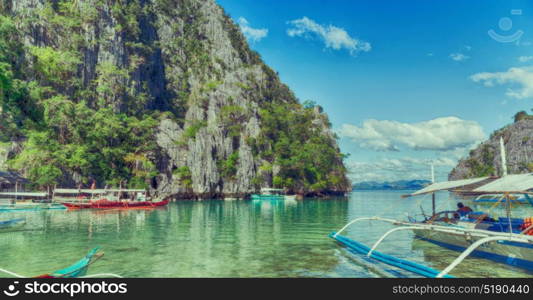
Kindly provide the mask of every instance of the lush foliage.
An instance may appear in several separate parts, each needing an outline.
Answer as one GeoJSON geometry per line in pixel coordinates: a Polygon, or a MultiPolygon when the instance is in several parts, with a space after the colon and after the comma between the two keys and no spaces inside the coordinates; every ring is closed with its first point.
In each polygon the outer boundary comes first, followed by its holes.
{"type": "Polygon", "coordinates": [[[481,154],[479,155],[479,159],[474,158],[473,155],[475,153],[471,153],[471,157],[466,162],[470,170],[470,174],[469,177],[479,177],[495,175],[494,161],[495,157],[495,150],[491,146],[487,145],[483,145],[481,149],[481,154]]]}
{"type": "Polygon", "coordinates": [[[20,75],[17,59],[23,53],[23,48],[21,43],[18,39],[18,35],[16,27],[10,18],[4,16],[0,16],[0,142],[5,142],[14,137],[21,136],[20,128],[25,124],[30,127],[33,122],[39,119],[39,111],[35,109],[34,100],[29,95],[27,82],[19,79],[20,75]]]}
{"type": "Polygon", "coordinates": [[[38,186],[50,186],[74,177],[78,182],[87,183],[93,178],[100,184],[117,185],[121,183],[134,187],[145,187],[149,179],[157,174],[155,166],[149,157],[154,150],[153,133],[160,112],[144,110],[131,110],[135,113],[120,113],[113,104],[114,99],[124,95],[123,79],[128,79],[130,73],[107,63],[97,66],[97,79],[84,86],[77,75],[81,63],[79,47],[85,46],[78,34],[83,22],[91,22],[90,18],[80,18],[79,10],[71,8],[74,2],[63,1],[55,9],[48,4],[40,12],[42,18],[46,19],[54,31],[73,30],[68,36],[71,42],[52,47],[23,47],[12,19],[0,15],[0,140],[4,142],[25,136],[26,141],[22,152],[8,162],[10,167],[21,171],[38,186]],[[24,50],[30,63],[20,61],[24,50]]]}
{"type": "Polygon", "coordinates": [[[514,117],[514,121],[515,123],[520,121],[523,120],[533,120],[533,115],[529,115],[526,111],[521,111],[517,113],[516,113],[514,117]]]}
{"type": "Polygon", "coordinates": [[[259,138],[248,140],[252,147],[259,156],[271,163],[262,168],[268,170],[273,168],[270,164],[278,166],[280,171],[273,177],[273,186],[287,188],[297,191],[304,190],[317,192],[329,189],[341,189],[346,186],[345,171],[342,161],[343,157],[333,145],[334,141],[322,132],[323,125],[315,123],[317,119],[322,118],[322,122],[327,122],[325,115],[315,113],[312,108],[303,108],[299,103],[272,102],[263,104],[260,114],[263,127],[259,138]]]}
{"type": "Polygon", "coordinates": [[[192,186],[192,175],[190,169],[186,166],[182,166],[184,167],[176,168],[173,173],[181,183],[182,184],[186,187],[189,188],[192,186]]]}
{"type": "Polygon", "coordinates": [[[218,168],[220,173],[223,178],[228,179],[234,179],[235,176],[237,172],[237,165],[239,157],[239,152],[235,152],[230,155],[227,159],[218,161],[218,168]]]}

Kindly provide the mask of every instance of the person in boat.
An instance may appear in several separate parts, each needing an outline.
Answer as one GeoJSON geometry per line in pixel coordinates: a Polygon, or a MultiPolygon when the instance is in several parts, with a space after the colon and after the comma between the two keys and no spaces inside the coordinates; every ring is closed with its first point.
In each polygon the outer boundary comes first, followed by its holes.
{"type": "Polygon", "coordinates": [[[473,212],[473,211],[470,207],[466,206],[461,202],[460,201],[457,205],[458,208],[455,214],[454,213],[454,217],[458,219],[464,217],[468,216],[469,214],[473,212]]]}

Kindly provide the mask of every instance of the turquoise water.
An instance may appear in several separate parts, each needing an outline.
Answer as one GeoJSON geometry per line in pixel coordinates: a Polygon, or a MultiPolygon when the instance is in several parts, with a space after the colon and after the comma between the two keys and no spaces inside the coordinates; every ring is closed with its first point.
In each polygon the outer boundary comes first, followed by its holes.
{"type": "MultiPolygon", "coordinates": [[[[426,213],[431,212],[431,205],[427,198],[421,202],[416,199],[400,199],[402,192],[366,192],[354,192],[347,198],[307,199],[300,201],[179,201],[163,208],[153,210],[75,211],[49,211],[0,214],[0,220],[16,217],[27,217],[27,223],[23,231],[0,233],[0,267],[27,276],[33,276],[59,269],[75,262],[94,246],[101,246],[106,255],[90,267],[88,274],[114,273],[127,277],[379,277],[375,273],[357,264],[354,260],[355,256],[326,236],[356,217],[377,215],[394,218],[406,219],[405,211],[413,215],[420,214],[419,204],[423,204],[426,213]]],[[[442,269],[459,254],[422,241],[414,240],[411,232],[398,232],[382,244],[380,251],[442,269]]],[[[484,260],[469,258],[451,274],[464,277],[533,277],[533,274],[484,260]]],[[[369,245],[392,226],[382,223],[362,222],[356,227],[351,228],[344,234],[369,245]]],[[[444,210],[455,206],[448,193],[438,194],[438,207],[444,210]]],[[[533,215],[533,211],[521,208],[517,215],[533,215]]]]}

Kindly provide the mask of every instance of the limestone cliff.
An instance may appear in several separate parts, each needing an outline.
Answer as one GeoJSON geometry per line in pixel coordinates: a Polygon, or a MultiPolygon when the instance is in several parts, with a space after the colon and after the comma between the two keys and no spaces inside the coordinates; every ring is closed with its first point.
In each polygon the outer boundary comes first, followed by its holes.
{"type": "MultiPolygon", "coordinates": [[[[11,62],[16,79],[26,83],[29,98],[33,99],[38,112],[33,114],[16,109],[20,119],[35,115],[30,127],[26,121],[14,122],[19,130],[11,138],[24,139],[27,128],[52,138],[62,148],[77,150],[48,159],[63,175],[49,177],[50,170],[32,171],[29,166],[16,160],[29,155],[20,149],[10,155],[15,160],[10,166],[49,184],[56,178],[59,185],[75,185],[95,180],[101,185],[125,181],[143,183],[161,194],[203,198],[247,195],[265,186],[277,186],[304,194],[341,193],[350,189],[340,153],[326,115],[318,108],[304,108],[289,89],[247,44],[239,29],[221,7],[212,0],[87,0],[56,1],[35,0],[8,0],[2,2],[0,9],[16,26],[22,49],[20,56],[11,62]],[[100,112],[110,111],[126,124],[132,119],[142,122],[150,118],[149,134],[130,149],[117,151],[127,137],[112,137],[117,140],[104,147],[117,158],[112,162],[106,162],[121,171],[107,170],[95,156],[101,147],[93,143],[80,150],[77,144],[93,138],[87,128],[81,132],[70,124],[59,125],[66,117],[65,109],[57,109],[57,103],[73,106],[71,116],[83,113],[92,118],[100,112]]],[[[38,144],[39,138],[30,138],[26,150],[38,144]]],[[[128,135],[135,131],[135,125],[131,125],[128,135]]],[[[78,122],[80,117],[71,117],[78,122]]]]}
{"type": "Polygon", "coordinates": [[[459,162],[449,175],[449,180],[456,180],[460,179],[494,175],[498,176],[502,175],[500,148],[500,137],[503,137],[506,153],[507,165],[509,174],[516,174],[529,172],[533,172],[533,119],[523,119],[494,132],[489,139],[481,144],[475,149],[471,151],[469,156],[459,162]]]}

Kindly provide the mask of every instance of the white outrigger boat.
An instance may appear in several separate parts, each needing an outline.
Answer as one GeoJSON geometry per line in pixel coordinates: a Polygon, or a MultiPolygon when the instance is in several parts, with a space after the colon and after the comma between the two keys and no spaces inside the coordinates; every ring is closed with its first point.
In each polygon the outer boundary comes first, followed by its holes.
{"type": "MultiPolygon", "coordinates": [[[[366,259],[370,259],[408,271],[417,275],[428,277],[449,277],[449,273],[470,255],[476,256],[527,270],[533,272],[533,218],[511,218],[512,204],[511,195],[522,195],[530,202],[533,194],[533,173],[514,175],[508,175],[504,166],[502,178],[492,179],[487,177],[453,181],[434,183],[419,191],[403,197],[410,197],[433,194],[433,214],[421,221],[410,217],[406,221],[377,217],[368,217],[358,218],[350,222],[337,232],[332,233],[330,237],[357,253],[363,255],[366,259]],[[394,257],[377,251],[378,246],[389,236],[398,231],[412,231],[418,238],[461,253],[448,267],[441,271],[413,262],[394,257]],[[438,191],[467,192],[503,195],[495,205],[504,204],[506,209],[506,216],[494,219],[484,213],[472,212],[461,215],[456,211],[435,212],[435,194],[438,191]],[[386,222],[397,226],[386,232],[370,247],[341,235],[347,228],[359,222],[368,221],[386,222]]],[[[505,167],[505,151],[502,144],[502,160],[505,167]]]]}
{"type": "Polygon", "coordinates": [[[60,204],[55,203],[51,203],[48,198],[48,193],[42,192],[17,192],[0,192],[0,212],[32,211],[45,210],[49,210],[66,209],[66,207],[60,204]]]}

